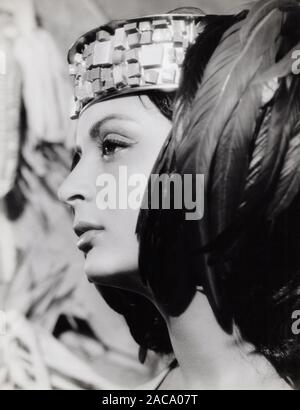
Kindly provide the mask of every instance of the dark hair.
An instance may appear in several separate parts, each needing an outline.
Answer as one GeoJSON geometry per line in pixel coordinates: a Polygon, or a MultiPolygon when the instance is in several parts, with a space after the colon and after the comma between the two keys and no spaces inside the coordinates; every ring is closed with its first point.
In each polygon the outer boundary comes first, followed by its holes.
{"type": "MultiPolygon", "coordinates": [[[[98,287],[98,289],[109,306],[118,313],[124,316],[133,337],[143,350],[151,350],[157,353],[164,354],[169,354],[173,352],[166,324],[160,313],[153,304],[144,297],[138,295],[128,291],[120,290],[108,287],[101,287],[98,287]]],[[[198,39],[196,44],[192,46],[187,55],[185,65],[185,72],[195,72],[197,67],[200,77],[209,58],[219,42],[222,35],[228,27],[238,20],[233,16],[207,16],[205,19],[205,26],[204,31],[201,35],[202,40],[198,39]],[[199,49],[201,41],[206,41],[209,46],[209,51],[206,56],[203,55],[195,57],[195,50],[199,49]]],[[[175,98],[175,93],[168,93],[161,91],[152,91],[147,94],[151,100],[158,108],[164,116],[171,120],[173,115],[173,111],[175,98]]],[[[195,91],[195,87],[191,87],[189,94],[195,91]]]]}
{"type": "MultiPolygon", "coordinates": [[[[296,1],[283,8],[274,1],[266,9],[260,1],[245,22],[232,25],[223,37],[217,26],[210,28],[216,43],[211,45],[210,30],[200,37],[186,58],[183,77],[176,105],[173,134],[159,157],[153,173],[206,174],[205,192],[206,212],[202,221],[190,222],[185,221],[185,211],[142,210],[139,223],[140,249],[140,270],[144,280],[151,288],[156,299],[170,316],[179,316],[186,310],[195,294],[197,285],[203,286],[218,321],[225,331],[232,333],[236,324],[243,339],[251,344],[270,361],[281,376],[297,388],[300,383],[300,351],[299,336],[292,333],[292,313],[300,309],[300,167],[300,77],[292,74],[290,53],[300,40],[300,7],[296,1]],[[231,61],[241,58],[233,77],[228,69],[231,61]],[[260,35],[263,19],[269,23],[269,31],[264,37],[260,35]],[[265,53],[257,56],[249,46],[248,39],[254,43],[256,51],[264,48],[265,53]],[[264,86],[273,87],[270,93],[262,98],[264,86]],[[220,114],[209,123],[211,111],[220,114]],[[286,70],[276,71],[286,62],[286,70]],[[226,78],[228,93],[223,92],[226,78]],[[203,80],[205,68],[208,73],[203,80]],[[209,100],[206,106],[204,97],[209,100]],[[219,111],[214,109],[218,103],[219,111]]],[[[236,20],[242,20],[247,16],[240,14],[236,20]]]]}

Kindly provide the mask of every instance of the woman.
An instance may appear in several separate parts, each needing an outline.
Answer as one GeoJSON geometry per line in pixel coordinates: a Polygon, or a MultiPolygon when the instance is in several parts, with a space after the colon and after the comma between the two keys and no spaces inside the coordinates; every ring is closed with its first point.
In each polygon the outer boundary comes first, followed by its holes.
{"type": "MultiPolygon", "coordinates": [[[[267,306],[268,298],[278,283],[264,289],[259,280],[263,270],[260,259],[256,259],[251,268],[257,268],[252,281],[247,277],[252,255],[247,254],[247,247],[257,232],[244,231],[242,223],[235,223],[230,232],[226,219],[219,218],[220,226],[205,230],[210,220],[188,222],[184,220],[185,211],[142,210],[138,231],[141,243],[140,266],[143,282],[138,274],[138,243],[134,234],[138,213],[131,210],[110,210],[99,212],[96,206],[96,178],[103,172],[116,173],[116,167],[126,163],[132,173],[143,173],[150,176],[151,168],[163,143],[164,147],[152,174],[198,174],[196,156],[200,158],[206,151],[198,150],[197,144],[202,141],[197,125],[199,117],[194,121],[200,106],[210,114],[214,106],[204,105],[205,86],[216,78],[214,99],[225,90],[224,83],[229,73],[228,64],[234,62],[244,45],[247,29],[261,20],[261,13],[272,13],[272,1],[265,8],[260,4],[250,15],[240,36],[246,13],[225,17],[206,17],[206,24],[186,57],[182,82],[175,114],[175,128],[167,140],[172,125],[155,106],[157,92],[135,96],[93,101],[87,108],[76,107],[79,114],[77,141],[78,147],[73,172],[62,188],[61,196],[75,212],[75,230],[80,237],[79,246],[86,254],[86,272],[113,308],[125,316],[133,335],[141,347],[141,360],[145,357],[144,352],[149,349],[165,354],[175,354],[179,366],[174,366],[160,386],[161,389],[178,388],[262,388],[285,389],[296,380],[294,372],[283,352],[271,350],[273,340],[263,346],[259,337],[264,341],[268,336],[262,326],[256,334],[250,321],[253,311],[244,312],[243,297],[248,295],[246,310],[257,299],[263,308],[267,306]],[[232,278],[241,266],[246,272],[246,280],[232,278]],[[225,257],[232,247],[236,252],[233,266],[230,257],[224,262],[225,257]],[[224,231],[224,235],[215,244],[214,237],[224,231]],[[99,143],[101,158],[95,149],[95,140],[99,143]],[[227,55],[221,53],[223,47],[231,53],[227,55]],[[282,371],[281,363],[286,365],[287,372],[282,371]],[[234,248],[235,243],[241,243],[241,248],[234,248]],[[235,261],[243,253],[245,259],[235,261]],[[221,69],[216,71],[217,63],[221,64],[221,69]],[[224,266],[230,273],[228,280],[224,266]]],[[[265,52],[268,58],[259,69],[270,67],[273,54],[265,52]]],[[[201,172],[210,176],[211,169],[205,168],[207,164],[203,158],[201,172]]],[[[276,346],[287,341],[281,332],[276,346]]],[[[250,116],[249,121],[255,130],[255,116],[250,116]]],[[[227,187],[236,186],[231,177],[227,187]]],[[[247,44],[245,55],[254,48],[247,44]]],[[[274,316],[277,321],[285,306],[274,316]]],[[[226,143],[221,159],[227,156],[226,143]]],[[[231,94],[227,93],[226,102],[231,102],[231,94]]],[[[242,68],[236,66],[237,79],[242,68]]],[[[213,199],[211,205],[217,208],[219,204],[213,199]]],[[[260,31],[255,37],[254,42],[259,41],[260,31]]],[[[233,213],[234,203],[227,207],[233,213]]],[[[105,40],[103,33],[97,40],[105,40]]],[[[223,175],[221,166],[218,174],[223,175]]],[[[283,306],[286,299],[282,296],[283,306]]],[[[213,129],[212,117],[209,117],[213,129]]],[[[205,195],[207,201],[207,185],[205,195]]]]}
{"type": "MultiPolygon", "coordinates": [[[[160,316],[154,305],[138,295],[149,296],[138,275],[138,242],[135,234],[138,210],[107,210],[100,213],[96,205],[96,180],[99,174],[108,172],[117,175],[120,167],[125,164],[130,168],[129,174],[143,174],[148,176],[160,150],[170,131],[174,96],[173,88],[178,88],[177,78],[175,83],[156,87],[153,83],[150,87],[134,88],[130,96],[119,94],[117,99],[113,93],[110,100],[106,94],[105,101],[97,99],[87,106],[85,101],[76,101],[84,106],[77,124],[77,149],[74,158],[73,171],[63,186],[60,193],[62,199],[70,205],[75,212],[74,230],[80,238],[79,247],[86,253],[86,263],[85,270],[90,280],[94,282],[110,305],[116,310],[124,315],[135,338],[141,347],[140,359],[144,362],[148,348],[162,353],[171,351],[168,333],[162,320],[156,321],[160,316]],[[86,230],[90,236],[91,228],[98,230],[105,223],[107,233],[104,247],[100,240],[90,252],[91,240],[82,235],[86,230]],[[97,141],[95,122],[109,119],[97,141]],[[160,350],[163,339],[165,343],[164,351],[160,350]],[[88,131],[93,128],[93,139],[88,131]],[[124,289],[135,292],[126,293],[124,289]],[[117,289],[122,289],[121,295],[117,289]]],[[[235,21],[236,17],[205,17],[197,10],[195,17],[201,24],[205,22],[216,37],[214,41],[216,44],[222,32],[235,21]]],[[[70,50],[70,61],[81,60],[77,53],[77,46],[80,49],[83,38],[70,50]]],[[[161,21],[163,16],[159,16],[156,20],[161,21]]],[[[86,37],[94,36],[92,31],[86,37]]],[[[188,10],[180,10],[183,14],[188,10]]],[[[188,19],[194,18],[188,15],[188,19]]],[[[71,69],[73,74],[74,65],[71,69]]]]}

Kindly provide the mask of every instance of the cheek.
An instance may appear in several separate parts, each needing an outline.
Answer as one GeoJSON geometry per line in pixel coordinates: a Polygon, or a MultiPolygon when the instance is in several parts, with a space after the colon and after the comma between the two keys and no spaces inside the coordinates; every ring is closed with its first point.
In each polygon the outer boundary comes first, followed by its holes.
{"type": "Polygon", "coordinates": [[[136,229],[139,212],[139,210],[126,209],[128,210],[120,210],[110,211],[109,220],[108,232],[110,237],[111,243],[112,248],[116,247],[118,248],[117,252],[121,253],[122,255],[126,254],[131,255],[138,253],[138,242],[136,234],[136,229]]]}
{"type": "Polygon", "coordinates": [[[107,214],[103,216],[106,223],[106,232],[102,242],[92,250],[86,261],[85,271],[89,276],[97,278],[124,273],[133,272],[138,270],[138,258],[139,246],[135,231],[139,211],[127,210],[112,210],[104,212],[107,214]]]}
{"type": "MultiPolygon", "coordinates": [[[[112,273],[129,269],[135,271],[138,267],[138,254],[139,246],[136,234],[137,223],[140,210],[130,206],[129,196],[135,188],[128,186],[130,178],[141,174],[145,178],[144,183],[147,183],[153,167],[162,146],[167,136],[167,132],[159,138],[157,135],[142,139],[138,144],[122,153],[112,162],[103,163],[101,171],[113,176],[116,182],[117,209],[109,209],[104,211],[100,211],[107,229],[107,233],[105,243],[102,248],[97,251],[102,253],[96,262],[97,266],[106,267],[112,273]],[[126,204],[126,209],[119,209],[120,199],[121,195],[126,204]],[[120,176],[120,167],[126,168],[126,178],[120,176]]],[[[142,193],[132,197],[143,199],[143,184],[141,184],[136,192],[142,193]]],[[[135,206],[139,201],[134,201],[135,206]]]]}
{"type": "Polygon", "coordinates": [[[127,162],[129,173],[132,174],[141,174],[145,176],[148,180],[150,176],[151,172],[158,157],[161,149],[165,141],[165,138],[153,138],[148,140],[144,141],[137,147],[135,152],[131,152],[127,162]]]}
{"type": "Polygon", "coordinates": [[[115,227],[115,231],[119,233],[120,237],[126,237],[130,238],[132,237],[136,237],[135,233],[139,212],[139,210],[132,209],[128,209],[126,210],[118,210],[114,216],[113,221],[113,223],[115,227]]]}

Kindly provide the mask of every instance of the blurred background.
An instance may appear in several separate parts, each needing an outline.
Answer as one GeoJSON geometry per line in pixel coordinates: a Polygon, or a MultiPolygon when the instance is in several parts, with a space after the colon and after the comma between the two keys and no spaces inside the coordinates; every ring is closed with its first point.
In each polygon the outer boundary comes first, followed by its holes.
{"type": "Polygon", "coordinates": [[[138,360],[138,346],[134,343],[122,318],[109,309],[84,275],[82,256],[76,248],[69,211],[56,200],[58,187],[69,171],[72,154],[72,125],[69,119],[69,105],[71,94],[66,55],[68,49],[78,36],[110,20],[159,13],[185,6],[199,7],[207,13],[231,13],[243,8],[245,2],[237,0],[80,0],[0,0],[0,230],[0,311],[5,312],[5,329],[0,336],[0,389],[104,389],[133,388],[150,381],[164,369],[172,358],[162,359],[150,354],[143,366],[138,360]]]}
{"type": "Polygon", "coordinates": [[[140,0],[52,0],[40,0],[36,2],[38,11],[47,29],[49,29],[60,42],[60,48],[64,51],[66,51],[75,38],[82,34],[89,29],[93,28],[101,24],[103,20],[120,19],[166,12],[181,7],[199,7],[207,13],[229,13],[237,11],[252,2],[245,0],[140,0]]]}

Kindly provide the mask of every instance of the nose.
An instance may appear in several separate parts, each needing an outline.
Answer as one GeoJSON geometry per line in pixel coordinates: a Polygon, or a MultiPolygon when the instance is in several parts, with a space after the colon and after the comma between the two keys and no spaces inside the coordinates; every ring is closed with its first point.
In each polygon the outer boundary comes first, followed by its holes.
{"type": "Polygon", "coordinates": [[[74,206],[74,202],[77,200],[84,200],[84,196],[83,192],[79,193],[72,182],[72,180],[71,175],[69,175],[60,187],[58,191],[58,196],[60,201],[68,205],[73,206],[74,206]]]}
{"type": "Polygon", "coordinates": [[[88,176],[75,170],[73,170],[66,179],[61,186],[58,191],[59,200],[75,209],[76,204],[85,201],[91,201],[95,194],[95,187],[94,189],[91,179],[93,178],[88,178],[88,176]]]}

